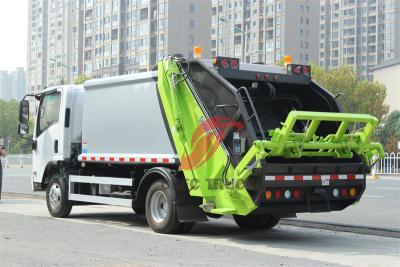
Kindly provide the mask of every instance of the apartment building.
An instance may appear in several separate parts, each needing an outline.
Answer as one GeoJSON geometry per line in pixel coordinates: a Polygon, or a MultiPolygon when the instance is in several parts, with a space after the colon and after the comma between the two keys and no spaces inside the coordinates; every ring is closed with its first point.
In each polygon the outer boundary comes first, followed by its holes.
{"type": "Polygon", "coordinates": [[[12,99],[19,101],[23,98],[26,93],[26,71],[22,68],[17,68],[12,71],[0,71],[0,99],[8,101],[12,99]]]}
{"type": "Polygon", "coordinates": [[[273,64],[281,60],[285,54],[290,54],[293,58],[294,62],[305,64],[311,61],[318,62],[319,20],[319,0],[212,0],[212,33],[211,37],[212,45],[212,55],[219,55],[237,57],[241,58],[244,62],[263,62],[267,64],[273,64]]]}
{"type": "Polygon", "coordinates": [[[67,6],[71,4],[70,1],[60,0],[48,0],[48,22],[47,57],[47,86],[52,86],[71,82],[71,77],[70,72],[73,70],[66,65],[67,57],[68,57],[67,48],[68,40],[65,35],[68,30],[67,20],[69,15],[67,6]]]}
{"type": "Polygon", "coordinates": [[[0,71],[0,99],[7,101],[9,101],[11,98],[10,82],[10,78],[8,72],[9,71],[0,71]]]}
{"type": "Polygon", "coordinates": [[[400,26],[400,1],[396,0],[321,0],[320,29],[320,66],[327,68],[336,68],[343,65],[349,65],[354,67],[359,73],[361,79],[373,80],[372,68],[386,61],[400,58],[400,26]]]}
{"type": "Polygon", "coordinates": [[[11,99],[14,99],[18,101],[22,100],[27,91],[26,76],[27,74],[24,68],[20,67],[19,67],[9,73],[10,79],[10,88],[11,94],[10,92],[11,99]]]}
{"type": "Polygon", "coordinates": [[[206,58],[211,56],[210,30],[211,26],[211,0],[73,0],[29,0],[30,13],[29,22],[30,26],[28,48],[31,52],[28,59],[29,87],[31,91],[48,86],[71,82],[79,75],[86,75],[94,78],[105,77],[151,70],[163,56],[179,53],[191,57],[194,45],[199,45],[203,47],[203,53],[206,58]],[[46,27],[41,26],[40,31],[37,24],[38,16],[46,27]],[[42,11],[47,5],[47,12],[42,11]],[[38,39],[39,33],[44,38],[38,39]],[[41,76],[37,75],[41,69],[41,76]]]}
{"type": "Polygon", "coordinates": [[[28,44],[27,53],[27,66],[28,76],[27,81],[28,92],[33,93],[40,92],[47,84],[47,64],[48,30],[48,0],[29,0],[28,7],[28,35],[27,40],[28,44]]]}
{"type": "Polygon", "coordinates": [[[176,0],[129,0],[125,1],[107,0],[99,0],[95,1],[87,0],[83,6],[84,21],[83,30],[83,59],[77,64],[83,66],[83,74],[90,75],[94,77],[103,77],[151,70],[164,55],[179,53],[189,57],[195,45],[202,45],[206,55],[210,56],[210,49],[211,1],[197,0],[184,1],[176,0]]]}

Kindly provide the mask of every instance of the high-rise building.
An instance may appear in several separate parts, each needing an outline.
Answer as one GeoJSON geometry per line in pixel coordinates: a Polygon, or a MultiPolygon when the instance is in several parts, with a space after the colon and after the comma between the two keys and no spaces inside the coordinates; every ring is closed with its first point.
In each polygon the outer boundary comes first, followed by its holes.
{"type": "Polygon", "coordinates": [[[14,70],[9,72],[7,71],[0,71],[0,99],[8,101],[12,99],[19,101],[23,98],[26,92],[26,71],[22,68],[17,68],[14,70]]]}
{"type": "Polygon", "coordinates": [[[319,0],[212,0],[212,54],[216,55],[238,57],[247,62],[263,62],[267,64],[272,64],[282,59],[284,55],[288,54],[292,56],[294,62],[299,63],[308,63],[312,61],[318,62],[319,18],[319,0]]]}
{"type": "Polygon", "coordinates": [[[354,67],[359,73],[361,79],[365,79],[372,80],[372,68],[386,61],[400,58],[400,26],[400,1],[396,0],[321,0],[320,29],[320,66],[327,68],[336,68],[343,65],[349,65],[354,67]]]}
{"type": "Polygon", "coordinates": [[[202,45],[204,57],[211,57],[211,49],[210,33],[211,23],[211,0],[73,0],[30,0],[30,26],[28,49],[37,52],[29,54],[29,73],[28,77],[30,90],[36,88],[72,82],[77,75],[85,75],[97,78],[151,70],[163,56],[179,53],[191,57],[194,45],[202,45]],[[38,32],[37,25],[33,20],[45,20],[47,25],[47,29],[41,28],[43,36],[46,32],[46,40],[37,38],[38,32]],[[37,48],[42,41],[46,43],[46,58],[38,56],[37,48]],[[48,7],[46,14],[31,10],[32,7],[38,9],[38,2],[48,7]],[[41,63],[43,67],[43,76],[36,76],[41,63]],[[31,41],[34,35],[37,42],[31,41]],[[40,77],[46,79],[39,82],[40,77]],[[35,60],[40,64],[34,65],[35,60]]]}
{"type": "Polygon", "coordinates": [[[27,91],[26,78],[26,74],[27,74],[24,68],[16,68],[15,70],[10,72],[9,74],[10,78],[10,91],[11,99],[14,99],[18,101],[22,100],[27,91]]]}
{"type": "Polygon", "coordinates": [[[71,83],[71,68],[66,64],[68,55],[67,44],[70,42],[66,35],[68,31],[68,24],[69,10],[67,6],[71,5],[71,1],[59,0],[48,0],[48,13],[47,17],[48,23],[47,52],[47,79],[46,86],[52,86],[67,83],[71,83]]]}
{"type": "Polygon", "coordinates": [[[10,77],[9,76],[8,71],[0,71],[0,99],[8,101],[11,99],[10,81],[10,77]]]}
{"type": "Polygon", "coordinates": [[[48,27],[48,0],[29,0],[28,3],[28,39],[27,37],[28,49],[27,53],[28,91],[31,93],[36,93],[43,89],[47,84],[47,67],[48,27]]]}
{"type": "Polygon", "coordinates": [[[77,67],[82,66],[82,74],[90,75],[94,77],[102,77],[151,70],[164,55],[179,53],[189,57],[195,45],[202,45],[205,55],[210,57],[210,49],[211,1],[197,0],[184,1],[176,0],[131,0],[125,1],[107,0],[87,1],[83,4],[83,54],[77,67]]]}

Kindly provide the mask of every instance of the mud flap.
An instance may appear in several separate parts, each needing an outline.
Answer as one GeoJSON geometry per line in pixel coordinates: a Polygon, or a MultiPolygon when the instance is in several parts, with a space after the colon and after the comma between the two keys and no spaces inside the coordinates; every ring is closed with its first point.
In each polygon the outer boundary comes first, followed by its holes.
{"type": "Polygon", "coordinates": [[[205,213],[202,209],[197,206],[188,204],[177,204],[176,202],[175,206],[177,211],[179,222],[197,222],[208,221],[208,219],[205,213]]]}

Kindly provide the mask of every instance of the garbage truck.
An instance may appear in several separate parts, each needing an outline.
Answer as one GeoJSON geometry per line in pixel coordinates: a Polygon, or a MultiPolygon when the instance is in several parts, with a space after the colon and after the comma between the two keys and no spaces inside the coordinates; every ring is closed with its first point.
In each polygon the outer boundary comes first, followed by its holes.
{"type": "MultiPolygon", "coordinates": [[[[104,204],[131,207],[135,214],[144,214],[151,229],[159,233],[178,233],[190,231],[195,223],[230,214],[238,226],[245,229],[269,229],[275,226],[281,218],[294,217],[298,213],[339,211],[359,201],[366,187],[366,176],[370,171],[372,159],[382,157],[383,151],[381,144],[370,141],[378,121],[375,117],[364,114],[343,113],[336,97],[311,79],[311,66],[288,63],[286,67],[243,63],[239,59],[217,56],[210,60],[202,59],[189,60],[178,56],[168,56],[163,59],[153,71],[86,81],[83,85],[62,85],[44,89],[40,94],[32,95],[37,103],[32,142],[33,159],[32,182],[34,190],[46,190],[47,207],[52,217],[67,217],[74,205],[104,204]]],[[[27,139],[30,103],[27,95],[20,103],[19,133],[27,139]]]]}

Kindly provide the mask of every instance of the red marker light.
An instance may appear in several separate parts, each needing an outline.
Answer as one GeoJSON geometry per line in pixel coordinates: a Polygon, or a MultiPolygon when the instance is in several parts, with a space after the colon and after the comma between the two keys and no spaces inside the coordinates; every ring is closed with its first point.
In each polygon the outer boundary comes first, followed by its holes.
{"type": "Polygon", "coordinates": [[[282,196],[282,191],[278,190],[279,191],[275,191],[274,195],[276,199],[280,199],[282,196]]]}
{"type": "Polygon", "coordinates": [[[237,59],[231,59],[230,64],[231,68],[234,69],[238,69],[239,67],[239,63],[237,59]]]}
{"type": "Polygon", "coordinates": [[[273,78],[274,81],[278,81],[279,77],[278,75],[274,75],[273,78]]]}
{"type": "Polygon", "coordinates": [[[310,67],[306,66],[304,66],[303,69],[303,74],[308,76],[309,74],[310,76],[310,67]]]}
{"type": "Polygon", "coordinates": [[[229,62],[227,58],[223,58],[221,61],[221,64],[223,68],[228,68],[229,66],[229,62]]]}
{"type": "Polygon", "coordinates": [[[301,74],[302,70],[302,67],[300,66],[296,66],[293,70],[294,73],[298,75],[301,74]]]}
{"type": "Polygon", "coordinates": [[[345,189],[344,187],[341,191],[341,193],[342,197],[346,197],[348,192],[347,191],[346,187],[345,189]]]}
{"type": "Polygon", "coordinates": [[[256,73],[255,77],[258,81],[260,78],[260,74],[258,73],[256,73]]]}
{"type": "Polygon", "coordinates": [[[264,80],[269,80],[270,77],[269,74],[265,74],[264,76],[264,80]]]}
{"type": "Polygon", "coordinates": [[[301,194],[300,190],[296,189],[295,191],[294,189],[293,195],[295,199],[299,199],[301,195],[301,194]]]}

